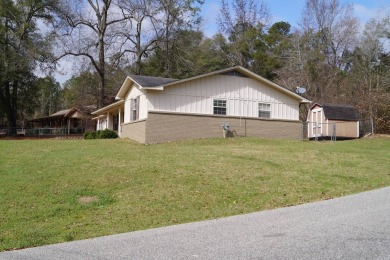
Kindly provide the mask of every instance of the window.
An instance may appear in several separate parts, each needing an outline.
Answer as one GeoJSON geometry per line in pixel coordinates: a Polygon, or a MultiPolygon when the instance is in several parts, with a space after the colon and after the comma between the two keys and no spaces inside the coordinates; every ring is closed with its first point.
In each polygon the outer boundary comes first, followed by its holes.
{"type": "Polygon", "coordinates": [[[139,119],[139,95],[138,97],[130,100],[131,107],[130,108],[131,112],[130,116],[131,114],[131,121],[135,121],[139,119]]]}
{"type": "Polygon", "coordinates": [[[259,103],[259,117],[264,118],[270,118],[271,114],[271,105],[266,103],[259,103]]]}
{"type": "Polygon", "coordinates": [[[213,105],[213,114],[216,115],[226,115],[226,100],[215,99],[213,105]]]}

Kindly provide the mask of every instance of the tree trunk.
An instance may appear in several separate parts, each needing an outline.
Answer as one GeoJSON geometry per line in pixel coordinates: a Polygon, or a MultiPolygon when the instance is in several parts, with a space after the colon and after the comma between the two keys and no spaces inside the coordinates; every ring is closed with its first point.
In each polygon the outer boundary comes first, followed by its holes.
{"type": "Polygon", "coordinates": [[[5,108],[8,122],[7,133],[13,135],[11,134],[16,134],[17,113],[17,86],[18,82],[17,81],[11,82],[8,81],[4,83],[5,91],[5,108]],[[12,92],[11,89],[11,84],[12,86],[12,92]]]}
{"type": "Polygon", "coordinates": [[[98,72],[100,81],[99,83],[98,94],[98,101],[97,108],[100,108],[106,105],[105,98],[105,59],[104,40],[104,36],[100,34],[99,39],[99,68],[98,72]]]}

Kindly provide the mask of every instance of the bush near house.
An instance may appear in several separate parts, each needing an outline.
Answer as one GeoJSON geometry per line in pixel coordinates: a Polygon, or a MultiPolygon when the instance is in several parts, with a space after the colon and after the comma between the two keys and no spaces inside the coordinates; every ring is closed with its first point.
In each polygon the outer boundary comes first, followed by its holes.
{"type": "Polygon", "coordinates": [[[104,130],[92,131],[85,132],[84,135],[84,139],[113,139],[118,138],[118,134],[114,131],[107,129],[104,130]]]}

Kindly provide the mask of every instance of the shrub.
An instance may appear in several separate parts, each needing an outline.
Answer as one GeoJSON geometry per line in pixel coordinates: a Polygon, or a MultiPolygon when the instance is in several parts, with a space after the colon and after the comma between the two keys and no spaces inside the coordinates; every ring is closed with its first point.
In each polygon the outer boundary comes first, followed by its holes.
{"type": "Polygon", "coordinates": [[[118,138],[118,136],[116,132],[108,129],[104,129],[106,130],[91,131],[85,132],[84,135],[84,139],[111,139],[118,138]]]}
{"type": "Polygon", "coordinates": [[[88,131],[84,133],[84,139],[96,139],[96,132],[94,131],[88,131]]]}
{"type": "Polygon", "coordinates": [[[97,138],[102,139],[111,139],[118,138],[118,136],[116,132],[108,129],[104,129],[106,130],[101,130],[97,138]]]}

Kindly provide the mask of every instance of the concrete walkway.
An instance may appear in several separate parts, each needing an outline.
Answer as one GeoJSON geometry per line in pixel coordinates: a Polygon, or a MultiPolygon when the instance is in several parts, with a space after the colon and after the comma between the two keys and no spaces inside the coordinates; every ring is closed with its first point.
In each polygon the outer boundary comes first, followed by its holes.
{"type": "Polygon", "coordinates": [[[0,259],[311,259],[390,259],[390,187],[330,200],[297,206],[242,215],[219,219],[122,234],[28,249],[0,253],[0,259]]]}

